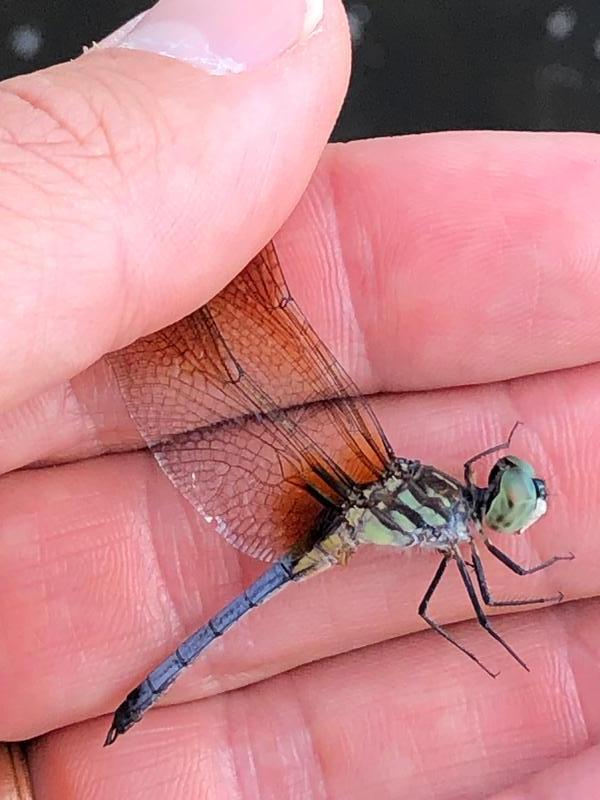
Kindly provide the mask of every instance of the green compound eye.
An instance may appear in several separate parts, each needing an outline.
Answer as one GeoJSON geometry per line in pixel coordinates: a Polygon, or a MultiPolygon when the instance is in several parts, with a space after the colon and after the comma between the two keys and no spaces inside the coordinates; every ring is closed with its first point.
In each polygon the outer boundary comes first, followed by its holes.
{"type": "Polygon", "coordinates": [[[492,529],[500,532],[509,533],[523,532],[541,517],[547,511],[547,495],[545,483],[542,479],[536,477],[533,467],[526,462],[514,456],[506,456],[498,461],[491,470],[488,485],[488,498],[485,515],[485,522],[492,529]]]}

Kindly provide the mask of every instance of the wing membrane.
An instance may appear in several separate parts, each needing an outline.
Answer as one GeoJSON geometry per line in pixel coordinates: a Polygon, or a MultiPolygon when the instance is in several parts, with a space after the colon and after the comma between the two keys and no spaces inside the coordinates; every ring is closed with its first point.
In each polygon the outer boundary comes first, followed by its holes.
{"type": "Polygon", "coordinates": [[[272,244],[268,245],[223,291],[203,307],[169,327],[145,337],[109,357],[129,413],[167,476],[195,507],[230,543],[250,554],[269,561],[307,535],[324,504],[339,505],[353,484],[377,479],[393,454],[379,423],[350,379],[315,333],[291,297],[272,244]]]}

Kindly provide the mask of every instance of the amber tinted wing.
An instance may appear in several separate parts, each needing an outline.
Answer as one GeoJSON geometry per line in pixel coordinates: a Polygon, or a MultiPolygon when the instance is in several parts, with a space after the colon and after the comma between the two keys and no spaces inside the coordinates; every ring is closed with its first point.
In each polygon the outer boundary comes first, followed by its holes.
{"type": "Polygon", "coordinates": [[[271,243],[210,303],[180,321],[109,356],[129,412],[166,474],[201,514],[231,543],[251,555],[271,560],[307,534],[324,503],[339,504],[350,485],[376,479],[392,457],[391,449],[376,419],[342,368],[316,335],[291,298],[271,243]]]}

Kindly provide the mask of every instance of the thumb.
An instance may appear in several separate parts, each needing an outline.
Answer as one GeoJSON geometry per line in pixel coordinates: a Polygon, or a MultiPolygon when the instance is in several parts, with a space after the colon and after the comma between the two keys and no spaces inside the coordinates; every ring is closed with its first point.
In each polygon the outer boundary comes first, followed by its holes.
{"type": "Polygon", "coordinates": [[[0,83],[0,289],[4,308],[0,321],[0,411],[74,375],[105,353],[187,314],[221,289],[279,228],[304,190],[334,123],[347,83],[349,54],[345,16],[339,0],[218,0],[161,0],[154,8],[73,62],[0,83]]]}

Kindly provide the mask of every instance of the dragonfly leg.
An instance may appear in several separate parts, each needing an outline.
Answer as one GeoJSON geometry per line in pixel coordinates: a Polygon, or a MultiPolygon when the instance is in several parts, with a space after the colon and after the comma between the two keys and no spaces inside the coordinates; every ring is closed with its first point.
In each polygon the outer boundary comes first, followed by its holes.
{"type": "Polygon", "coordinates": [[[532,567],[524,567],[516,562],[487,539],[484,539],[484,543],[487,549],[500,561],[512,571],[521,576],[528,575],[547,568],[557,562],[565,560],[572,560],[576,556],[572,553],[562,556],[554,556],[532,567]]]}
{"type": "MultiPolygon", "coordinates": [[[[473,543],[471,549],[472,559],[474,568],[481,594],[485,604],[492,607],[513,606],[529,605],[534,604],[559,602],[563,599],[563,595],[561,591],[555,595],[546,597],[500,600],[494,599],[490,591],[482,562],[473,543]]],[[[531,571],[535,572],[543,566],[549,566],[555,559],[544,563],[544,565],[539,565],[531,571]]],[[[516,574],[529,574],[528,570],[516,574]]],[[[514,562],[512,562],[517,567],[522,568],[514,562]]]]}
{"type": "MultiPolygon", "coordinates": [[[[513,606],[543,603],[561,602],[564,596],[560,591],[555,595],[548,597],[519,599],[502,601],[494,600],[489,591],[483,565],[477,553],[473,544],[471,548],[473,556],[473,561],[481,593],[485,603],[490,606],[513,606]]],[[[488,550],[503,564],[520,576],[529,575],[549,567],[558,561],[574,559],[574,555],[570,553],[564,556],[554,556],[532,567],[523,567],[494,545],[488,540],[484,538],[484,543],[488,550]]]]}
{"type": "Polygon", "coordinates": [[[432,597],[438,587],[447,567],[449,559],[453,556],[445,555],[442,560],[419,606],[418,613],[431,628],[456,647],[473,661],[491,677],[496,677],[497,674],[488,669],[474,654],[462,645],[438,623],[428,615],[428,607],[432,597]]]}
{"type": "Polygon", "coordinates": [[[486,631],[491,636],[503,646],[509,653],[525,670],[529,671],[528,666],[508,644],[495,630],[492,626],[478,598],[471,578],[460,554],[455,553],[454,556],[460,574],[479,623],[486,631]]]}
{"type": "Polygon", "coordinates": [[[522,423],[518,421],[514,423],[506,441],[500,444],[491,447],[478,453],[466,461],[464,465],[464,475],[465,481],[469,486],[473,484],[473,480],[472,465],[477,461],[487,456],[509,448],[511,441],[516,430],[522,423]]]}

